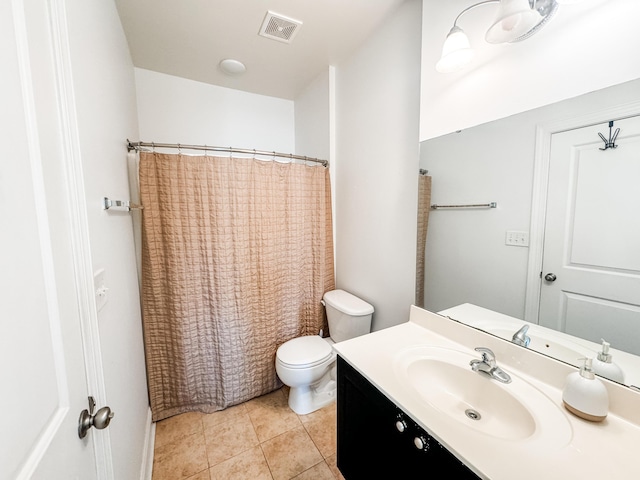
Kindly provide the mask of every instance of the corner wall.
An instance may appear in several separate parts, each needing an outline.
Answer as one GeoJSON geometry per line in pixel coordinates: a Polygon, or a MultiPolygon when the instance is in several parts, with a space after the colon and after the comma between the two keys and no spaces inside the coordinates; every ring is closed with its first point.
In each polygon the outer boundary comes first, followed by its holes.
{"type": "Polygon", "coordinates": [[[422,1],[407,0],[394,12],[374,35],[349,59],[336,67],[336,207],[336,242],[337,286],[360,297],[374,306],[373,330],[378,330],[408,321],[410,305],[414,302],[417,221],[417,197],[419,154],[418,131],[419,124],[421,16],[422,1]]]}
{"type": "Polygon", "coordinates": [[[335,150],[335,67],[331,66],[320,74],[295,100],[295,136],[296,154],[329,160],[329,165],[331,184],[334,254],[335,260],[336,240],[336,232],[335,223],[336,213],[335,190],[336,161],[335,150]]]}

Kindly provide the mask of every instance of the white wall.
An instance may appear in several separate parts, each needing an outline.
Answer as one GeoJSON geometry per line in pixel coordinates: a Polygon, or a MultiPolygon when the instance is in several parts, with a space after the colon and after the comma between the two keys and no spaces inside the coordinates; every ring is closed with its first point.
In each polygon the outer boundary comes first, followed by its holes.
{"type": "Polygon", "coordinates": [[[144,462],[147,429],[150,423],[142,338],[139,296],[131,216],[126,213],[108,213],[101,208],[101,201],[104,196],[125,200],[129,198],[126,158],[125,138],[137,136],[137,124],[133,70],[126,42],[113,0],[74,0],[66,2],[67,8],[75,99],[77,110],[88,215],[93,270],[105,269],[108,302],[98,315],[100,341],[107,398],[106,402],[116,414],[109,428],[115,479],[139,479],[144,462]]]}
{"type": "Polygon", "coordinates": [[[417,216],[417,192],[419,153],[418,136],[419,104],[421,0],[407,0],[350,59],[336,67],[336,112],[337,164],[336,168],[337,242],[337,285],[371,303],[375,309],[372,329],[379,330],[408,320],[409,309],[414,299],[417,216]]]}
{"type": "Polygon", "coordinates": [[[216,86],[142,69],[135,68],[135,73],[140,136],[139,140],[152,142],[224,146],[289,153],[295,151],[294,102],[273,97],[269,97],[216,86]]]}
{"type": "Polygon", "coordinates": [[[640,35],[636,24],[640,14],[640,3],[636,0],[586,0],[576,5],[561,5],[554,18],[536,34],[525,41],[501,45],[490,45],[484,42],[484,34],[495,14],[495,4],[477,8],[462,16],[458,24],[468,35],[476,54],[475,63],[462,71],[451,74],[441,74],[435,71],[435,65],[440,57],[444,40],[456,16],[463,8],[477,2],[469,0],[443,1],[437,0],[424,0],[423,18],[422,83],[420,141],[535,108],[640,77],[640,64],[630,52],[640,52],[640,35]]]}
{"type": "Polygon", "coordinates": [[[330,160],[330,111],[332,106],[330,102],[330,72],[329,68],[317,77],[295,100],[294,108],[295,112],[295,150],[297,154],[330,160]]]}
{"type": "MultiPolygon", "coordinates": [[[[425,305],[428,310],[437,311],[468,302],[518,318],[524,318],[528,254],[528,248],[505,246],[506,230],[529,231],[532,203],[535,134],[537,125],[550,123],[567,118],[578,117],[638,100],[640,79],[474,127],[470,129],[422,142],[420,165],[433,176],[432,203],[446,204],[498,202],[498,208],[485,210],[439,210],[431,212],[426,247],[425,305]]],[[[608,126],[604,123],[602,133],[608,136],[608,126]]]]}
{"type": "Polygon", "coordinates": [[[297,154],[329,160],[329,164],[331,183],[332,207],[332,213],[334,224],[334,251],[335,253],[336,234],[335,223],[336,213],[335,190],[336,163],[335,148],[335,67],[331,66],[321,74],[295,99],[295,142],[297,154]]]}

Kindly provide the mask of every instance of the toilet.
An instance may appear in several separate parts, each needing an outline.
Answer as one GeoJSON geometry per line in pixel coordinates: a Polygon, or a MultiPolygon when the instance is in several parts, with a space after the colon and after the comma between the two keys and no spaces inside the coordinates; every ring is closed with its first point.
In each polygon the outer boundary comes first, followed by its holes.
{"type": "Polygon", "coordinates": [[[333,290],[324,294],[322,303],[325,307],[329,326],[330,337],[324,338],[318,335],[309,335],[291,339],[280,346],[276,353],[276,371],[281,381],[290,388],[289,397],[289,406],[297,414],[307,414],[319,409],[335,400],[337,387],[336,378],[336,354],[332,346],[335,343],[370,333],[372,315],[375,309],[370,304],[343,290],[333,290]]]}

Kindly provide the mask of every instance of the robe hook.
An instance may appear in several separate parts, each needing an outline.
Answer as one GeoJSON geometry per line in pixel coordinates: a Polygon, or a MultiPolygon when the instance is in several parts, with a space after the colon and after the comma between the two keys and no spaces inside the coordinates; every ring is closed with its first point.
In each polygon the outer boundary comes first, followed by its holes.
{"type": "Polygon", "coordinates": [[[609,121],[609,139],[607,140],[602,133],[598,133],[598,134],[605,144],[604,148],[599,149],[603,151],[611,148],[617,148],[615,142],[620,131],[618,127],[612,135],[612,130],[614,125],[614,121],[609,121]]]}

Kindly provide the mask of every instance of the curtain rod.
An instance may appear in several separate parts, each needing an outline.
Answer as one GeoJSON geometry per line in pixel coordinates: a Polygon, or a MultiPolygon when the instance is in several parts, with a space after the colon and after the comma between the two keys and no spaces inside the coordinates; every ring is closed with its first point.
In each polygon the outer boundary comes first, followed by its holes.
{"type": "Polygon", "coordinates": [[[139,151],[144,147],[157,148],[166,148],[209,151],[232,153],[239,153],[251,155],[260,155],[284,158],[320,163],[326,168],[329,162],[326,160],[297,155],[251,149],[244,149],[229,147],[224,147],[201,145],[172,144],[166,143],[144,142],[140,141],[136,142],[132,142],[127,139],[128,146],[127,147],[128,151],[136,150],[139,151]]]}

